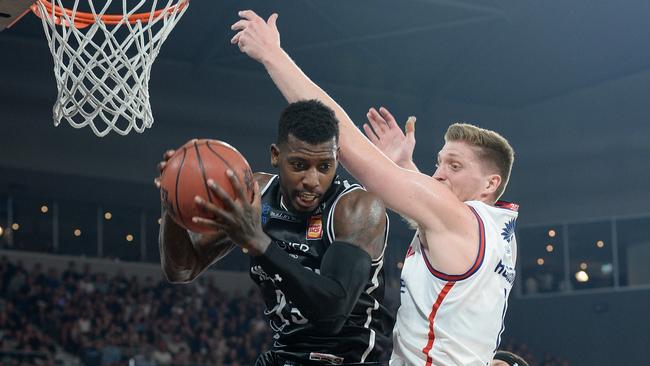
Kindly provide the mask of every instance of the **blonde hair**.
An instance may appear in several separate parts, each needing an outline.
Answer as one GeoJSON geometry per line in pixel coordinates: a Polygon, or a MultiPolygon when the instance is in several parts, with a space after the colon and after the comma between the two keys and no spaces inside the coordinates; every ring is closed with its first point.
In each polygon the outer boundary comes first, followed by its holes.
{"type": "Polygon", "coordinates": [[[502,179],[502,182],[495,192],[496,200],[503,194],[509,180],[514,159],[514,150],[506,139],[496,132],[465,123],[453,123],[447,130],[444,137],[445,142],[454,141],[462,141],[478,148],[477,152],[479,159],[492,163],[497,167],[498,172],[502,179]]]}

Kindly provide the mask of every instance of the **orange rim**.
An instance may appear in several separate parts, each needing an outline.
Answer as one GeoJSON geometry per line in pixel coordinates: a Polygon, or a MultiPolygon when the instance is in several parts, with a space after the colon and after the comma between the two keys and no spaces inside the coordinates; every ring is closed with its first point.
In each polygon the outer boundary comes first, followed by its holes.
{"type": "MultiPolygon", "coordinates": [[[[52,10],[54,10],[54,22],[58,25],[62,24],[69,25],[63,16],[65,14],[72,19],[76,28],[84,28],[96,22],[96,15],[92,13],[77,11],[75,14],[72,10],[55,5],[46,0],[38,0],[45,8],[48,16],[52,17],[52,10]]],[[[138,13],[127,16],[127,20],[131,25],[138,22],[146,23],[151,19],[155,19],[164,13],[173,13],[181,10],[188,5],[189,0],[179,0],[178,3],[167,8],[157,10],[153,12],[153,17],[151,12],[138,13]]],[[[104,15],[99,17],[104,24],[115,25],[122,23],[124,20],[124,15],[104,15]]],[[[32,11],[41,18],[43,17],[36,3],[31,6],[32,11]]]]}

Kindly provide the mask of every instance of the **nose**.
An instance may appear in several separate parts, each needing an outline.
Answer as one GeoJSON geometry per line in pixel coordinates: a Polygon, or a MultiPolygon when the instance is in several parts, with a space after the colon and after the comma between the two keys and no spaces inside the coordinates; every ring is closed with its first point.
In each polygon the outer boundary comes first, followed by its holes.
{"type": "Polygon", "coordinates": [[[302,182],[304,188],[309,191],[312,191],[319,186],[319,174],[316,168],[313,168],[306,171],[303,177],[302,182]]]}
{"type": "Polygon", "coordinates": [[[435,179],[441,182],[445,181],[447,178],[443,168],[440,165],[436,170],[432,176],[435,179]]]}

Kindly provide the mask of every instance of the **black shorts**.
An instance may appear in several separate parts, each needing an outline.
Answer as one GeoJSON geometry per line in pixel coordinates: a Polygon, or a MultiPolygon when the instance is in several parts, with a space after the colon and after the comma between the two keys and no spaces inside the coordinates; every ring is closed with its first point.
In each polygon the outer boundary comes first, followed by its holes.
{"type": "MultiPolygon", "coordinates": [[[[273,351],[267,351],[259,356],[256,361],[255,366],[300,366],[333,365],[330,363],[326,363],[307,360],[302,361],[294,359],[289,359],[282,356],[273,351]]],[[[342,366],[353,366],[357,365],[362,366],[380,366],[383,364],[376,362],[372,362],[368,363],[364,363],[340,364],[342,366]]]]}

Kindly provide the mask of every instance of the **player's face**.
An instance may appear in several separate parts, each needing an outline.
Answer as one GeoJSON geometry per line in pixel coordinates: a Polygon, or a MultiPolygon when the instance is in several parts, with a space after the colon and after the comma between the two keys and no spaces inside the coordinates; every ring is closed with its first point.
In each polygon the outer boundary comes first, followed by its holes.
{"type": "Polygon", "coordinates": [[[447,186],[461,201],[480,200],[486,183],[486,175],[474,147],[464,142],[458,141],[449,141],[443,146],[442,150],[438,153],[437,169],[432,177],[447,186]]]}
{"type": "Polygon", "coordinates": [[[272,165],[279,168],[280,185],[283,198],[290,209],[300,212],[310,212],[317,208],[322,199],[322,197],[331,185],[336,172],[338,161],[338,147],[335,138],[323,143],[313,145],[300,140],[289,134],[287,143],[279,145],[271,145],[272,165]]]}

